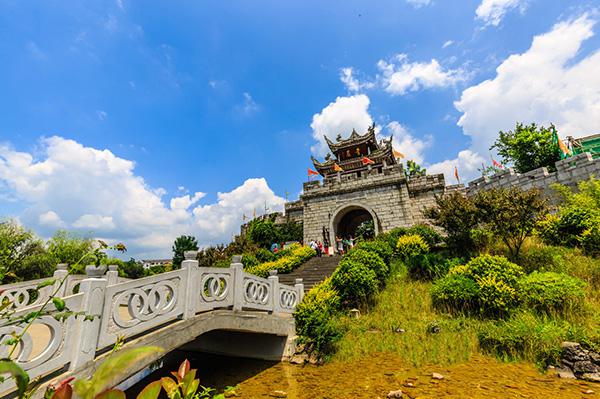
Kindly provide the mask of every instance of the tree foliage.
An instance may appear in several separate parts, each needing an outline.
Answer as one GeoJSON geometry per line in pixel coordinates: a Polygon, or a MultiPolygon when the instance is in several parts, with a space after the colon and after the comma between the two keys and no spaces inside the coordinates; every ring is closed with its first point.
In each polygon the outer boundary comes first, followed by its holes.
{"type": "Polygon", "coordinates": [[[421,167],[421,166],[414,161],[412,160],[407,160],[406,164],[405,175],[408,177],[418,176],[422,176],[426,175],[426,169],[421,167]]]}
{"type": "Polygon", "coordinates": [[[549,128],[542,126],[537,126],[534,122],[530,125],[524,125],[521,123],[517,123],[515,129],[505,132],[500,130],[499,137],[489,149],[496,149],[498,153],[502,158],[503,163],[509,164],[513,164],[515,170],[521,174],[540,167],[546,167],[554,171],[554,163],[560,159],[560,153],[558,148],[553,141],[553,125],[549,128]]]}
{"type": "Polygon", "coordinates": [[[270,248],[271,244],[279,242],[280,238],[279,230],[273,221],[269,219],[255,219],[249,225],[247,233],[250,240],[262,248],[270,248]]]}
{"type": "Polygon", "coordinates": [[[184,259],[184,251],[197,251],[199,247],[198,248],[198,243],[196,238],[192,236],[187,235],[183,235],[175,238],[174,244],[172,248],[173,254],[173,268],[180,268],[181,264],[184,259]]]}
{"type": "Polygon", "coordinates": [[[45,253],[42,241],[37,238],[31,231],[27,230],[13,220],[9,220],[0,223],[0,281],[5,283],[18,280],[17,270],[28,257],[39,255],[45,253]]]}

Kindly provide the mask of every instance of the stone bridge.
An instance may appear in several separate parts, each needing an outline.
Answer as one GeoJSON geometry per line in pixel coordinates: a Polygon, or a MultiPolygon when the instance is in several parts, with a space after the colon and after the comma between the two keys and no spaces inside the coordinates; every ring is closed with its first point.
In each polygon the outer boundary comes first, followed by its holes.
{"type": "MultiPolygon", "coordinates": [[[[274,360],[280,360],[292,355],[295,330],[292,314],[303,295],[303,285],[300,278],[293,287],[280,284],[276,273],[265,279],[244,272],[241,257],[236,256],[229,268],[200,268],[195,258],[197,252],[186,252],[181,269],[134,280],[125,281],[119,280],[116,268],[112,266],[107,273],[92,266],[86,267],[87,277],[77,278],[67,275],[66,265],[61,265],[55,273],[55,283],[40,289],[36,297],[31,294],[42,280],[5,286],[0,286],[0,300],[9,299],[13,304],[13,319],[40,310],[50,295],[57,290],[62,297],[68,310],[79,314],[61,319],[61,312],[50,302],[41,316],[35,319],[20,341],[13,357],[32,379],[39,378],[43,381],[65,378],[69,376],[86,377],[92,374],[119,340],[124,340],[124,349],[155,344],[165,350],[136,365],[123,376],[123,381],[143,370],[169,352],[176,349],[194,350],[218,354],[274,360]]],[[[0,344],[23,332],[25,325],[12,323],[5,319],[0,321],[0,344]]],[[[14,381],[8,380],[0,384],[0,396],[9,397],[14,389],[14,381]]],[[[0,358],[8,356],[9,346],[0,345],[0,358]]]]}

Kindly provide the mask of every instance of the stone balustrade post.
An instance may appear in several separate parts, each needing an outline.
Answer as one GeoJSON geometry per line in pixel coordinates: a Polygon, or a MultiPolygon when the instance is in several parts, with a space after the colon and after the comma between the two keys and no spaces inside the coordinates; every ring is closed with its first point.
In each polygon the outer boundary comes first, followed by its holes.
{"type": "Polygon", "coordinates": [[[268,279],[270,284],[270,289],[272,294],[271,303],[271,312],[280,312],[280,303],[279,278],[277,275],[277,270],[270,270],[268,279]]]}
{"type": "Polygon", "coordinates": [[[106,270],[106,266],[96,267],[90,264],[86,269],[87,278],[81,281],[80,286],[80,291],[83,295],[82,306],[80,310],[85,314],[77,316],[75,326],[76,330],[74,342],[70,343],[72,346],[71,360],[69,369],[74,370],[86,363],[94,360],[100,332],[101,318],[111,316],[103,314],[108,281],[104,274],[106,270]]]}
{"type": "Polygon", "coordinates": [[[299,304],[302,300],[304,295],[304,288],[303,279],[301,278],[296,278],[295,280],[295,284],[294,286],[298,294],[298,302],[299,304]]]}
{"type": "Polygon", "coordinates": [[[242,255],[234,255],[230,266],[233,271],[233,311],[241,311],[243,307],[244,299],[244,277],[243,264],[241,263],[242,255]]]}
{"type": "Polygon", "coordinates": [[[195,315],[197,308],[197,302],[198,294],[197,287],[199,272],[198,274],[199,266],[198,268],[199,263],[197,259],[198,251],[184,251],[184,260],[182,261],[181,268],[183,272],[182,291],[180,300],[184,301],[183,318],[188,319],[195,315]]]}
{"type": "Polygon", "coordinates": [[[56,292],[56,297],[64,297],[66,293],[66,289],[68,284],[68,264],[62,263],[57,265],[56,269],[53,275],[54,280],[54,284],[52,288],[52,292],[56,292]],[[63,282],[63,278],[65,281],[63,282]]]}
{"type": "Polygon", "coordinates": [[[118,266],[116,265],[110,265],[108,266],[108,270],[106,273],[106,278],[108,282],[108,285],[114,285],[118,283],[118,266]]]}

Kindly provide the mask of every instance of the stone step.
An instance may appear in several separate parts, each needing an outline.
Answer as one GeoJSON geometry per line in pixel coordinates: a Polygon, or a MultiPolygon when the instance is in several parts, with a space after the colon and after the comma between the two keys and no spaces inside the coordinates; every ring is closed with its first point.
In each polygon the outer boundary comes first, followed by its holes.
{"type": "Polygon", "coordinates": [[[315,257],[306,262],[295,270],[290,273],[284,274],[279,274],[279,281],[284,284],[293,285],[297,278],[302,278],[305,292],[324,280],[334,272],[338,264],[341,257],[337,256],[331,257],[315,257]]]}

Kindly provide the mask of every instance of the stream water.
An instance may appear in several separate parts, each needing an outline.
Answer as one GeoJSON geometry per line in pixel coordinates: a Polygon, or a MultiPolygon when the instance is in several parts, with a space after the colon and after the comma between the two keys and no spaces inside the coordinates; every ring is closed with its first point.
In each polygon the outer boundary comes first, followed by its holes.
{"type": "Polygon", "coordinates": [[[530,364],[520,363],[503,363],[486,356],[474,356],[467,362],[444,367],[433,366],[417,369],[403,364],[402,360],[391,354],[378,354],[362,360],[349,363],[333,362],[320,366],[309,365],[305,366],[191,353],[176,352],[165,362],[165,366],[128,391],[128,397],[133,397],[146,384],[168,374],[184,359],[188,358],[193,368],[197,368],[202,385],[216,388],[221,392],[228,386],[237,386],[234,397],[247,398],[262,398],[277,397],[276,391],[284,391],[289,399],[368,399],[385,398],[389,391],[401,389],[406,397],[417,398],[591,398],[600,393],[600,384],[561,379],[549,374],[542,374],[530,364]],[[444,375],[442,380],[436,380],[431,377],[434,372],[444,375]]]}

